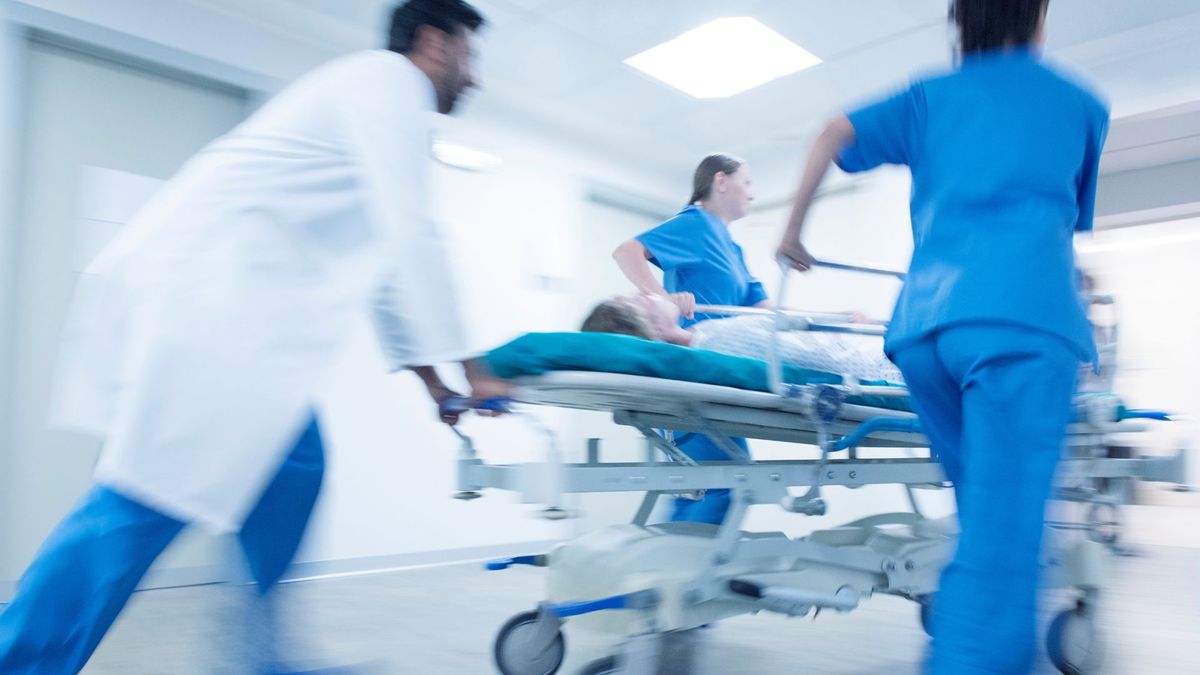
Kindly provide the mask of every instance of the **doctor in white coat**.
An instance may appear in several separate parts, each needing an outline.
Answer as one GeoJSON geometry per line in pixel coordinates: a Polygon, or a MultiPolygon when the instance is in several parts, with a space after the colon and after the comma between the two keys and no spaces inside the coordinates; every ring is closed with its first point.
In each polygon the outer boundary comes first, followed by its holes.
{"type": "Polygon", "coordinates": [[[432,112],[450,113],[460,93],[473,86],[474,38],[484,19],[462,0],[412,0],[394,10],[388,48],[341,57],[298,80],[242,124],[192,158],[92,265],[79,286],[74,314],[66,326],[56,419],[63,425],[99,433],[105,440],[93,487],[50,536],[23,577],[11,604],[0,615],[0,674],[79,672],[150,565],[186,524],[199,523],[217,531],[237,532],[260,593],[267,594],[292,559],[320,488],[324,454],[312,406],[316,389],[355,314],[373,307],[385,350],[396,369],[416,369],[436,400],[451,394],[428,365],[462,361],[476,398],[501,394],[504,386],[470,363],[441,236],[425,210],[432,112]]]}

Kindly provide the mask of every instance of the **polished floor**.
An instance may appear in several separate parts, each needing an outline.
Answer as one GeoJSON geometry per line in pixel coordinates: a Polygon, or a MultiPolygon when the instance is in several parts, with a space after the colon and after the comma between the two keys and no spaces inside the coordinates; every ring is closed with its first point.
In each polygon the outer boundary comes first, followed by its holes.
{"type": "MultiPolygon", "coordinates": [[[[492,673],[491,644],[496,628],[514,613],[532,607],[541,595],[541,570],[525,568],[490,574],[471,564],[312,580],[287,585],[285,608],[289,653],[301,667],[357,663],[362,673],[463,674],[492,673]]],[[[925,643],[912,603],[891,597],[875,597],[850,614],[823,613],[816,621],[763,615],[739,617],[698,633],[690,660],[697,675],[776,673],[836,675],[917,674],[925,643]]],[[[1200,549],[1142,546],[1139,556],[1114,559],[1112,584],[1101,612],[1106,646],[1106,672],[1115,675],[1170,675],[1200,672],[1200,549]]],[[[238,605],[237,592],[226,585],[140,592],[84,672],[93,675],[186,674],[235,673],[243,670],[238,652],[230,650],[242,629],[229,619],[238,605]]],[[[561,674],[574,675],[588,660],[605,655],[613,645],[568,630],[568,657],[561,674]]],[[[1067,599],[1058,594],[1047,598],[1048,604],[1061,606],[1067,599]]],[[[1055,672],[1044,661],[1039,672],[1055,672]]]]}

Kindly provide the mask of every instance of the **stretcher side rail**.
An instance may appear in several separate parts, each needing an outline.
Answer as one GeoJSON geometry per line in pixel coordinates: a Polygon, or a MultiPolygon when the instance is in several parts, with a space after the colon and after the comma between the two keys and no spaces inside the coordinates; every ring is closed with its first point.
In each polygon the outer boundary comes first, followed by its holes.
{"type": "MultiPolygon", "coordinates": [[[[818,433],[818,425],[808,418],[793,413],[710,404],[697,407],[696,414],[649,413],[624,410],[613,411],[614,422],[619,425],[636,427],[642,425],[683,433],[702,433],[711,428],[734,437],[790,442],[815,446],[818,433]]],[[[1072,424],[1068,429],[1065,443],[1069,447],[1092,447],[1104,445],[1104,435],[1118,433],[1136,433],[1146,430],[1143,425],[1126,422],[1100,424],[1084,423],[1072,424]]],[[[856,443],[854,447],[877,448],[928,448],[928,441],[921,433],[894,431],[878,431],[856,443]]],[[[854,435],[861,425],[875,418],[863,416],[857,420],[837,420],[828,424],[829,435],[839,438],[854,435]]],[[[880,417],[901,420],[915,419],[911,414],[881,409],[868,409],[879,413],[880,417]]]]}
{"type": "MultiPolygon", "coordinates": [[[[930,458],[890,458],[884,459],[776,460],[737,465],[726,462],[697,463],[694,467],[670,463],[571,463],[558,466],[558,482],[563,493],[646,492],[674,493],[735,487],[749,490],[753,504],[776,503],[786,494],[787,488],[815,485],[853,487],[881,484],[921,485],[944,483],[945,476],[940,465],[930,458]]],[[[1181,483],[1186,479],[1185,454],[1181,451],[1173,455],[1132,459],[1066,459],[1059,464],[1060,479],[1133,477],[1154,482],[1181,483]]],[[[546,467],[543,463],[487,464],[476,458],[459,460],[460,491],[477,491],[490,488],[519,492],[530,498],[542,494],[539,483],[545,479],[546,467]]]]}
{"type": "MultiPolygon", "coordinates": [[[[681,433],[702,433],[713,430],[735,437],[817,445],[819,430],[816,424],[795,414],[714,405],[704,406],[703,411],[693,415],[678,415],[647,413],[623,410],[613,412],[613,419],[616,424],[631,427],[646,426],[681,433]]],[[[929,444],[922,434],[884,431],[863,440],[858,447],[924,448],[929,444]]],[[[829,424],[828,433],[840,438],[854,433],[861,422],[836,421],[829,424]]]]}

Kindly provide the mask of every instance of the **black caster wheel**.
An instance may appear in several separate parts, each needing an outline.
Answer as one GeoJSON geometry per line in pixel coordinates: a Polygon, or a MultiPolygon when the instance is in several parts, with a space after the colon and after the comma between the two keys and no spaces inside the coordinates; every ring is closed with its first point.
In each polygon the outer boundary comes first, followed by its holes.
{"type": "Polygon", "coordinates": [[[1048,629],[1046,641],[1047,654],[1054,666],[1065,675],[1089,675],[1098,672],[1103,656],[1102,641],[1093,612],[1081,601],[1075,608],[1061,612],[1054,618],[1048,629]]]}
{"type": "Polygon", "coordinates": [[[508,620],[500,630],[495,640],[493,652],[496,665],[503,675],[554,675],[559,669],[565,657],[565,640],[561,631],[556,627],[554,637],[548,646],[541,648],[534,646],[540,631],[538,611],[520,613],[508,620]]]}
{"type": "Polygon", "coordinates": [[[921,596],[916,599],[919,606],[919,617],[921,627],[928,636],[932,637],[932,630],[934,606],[936,599],[936,593],[921,596]]]}

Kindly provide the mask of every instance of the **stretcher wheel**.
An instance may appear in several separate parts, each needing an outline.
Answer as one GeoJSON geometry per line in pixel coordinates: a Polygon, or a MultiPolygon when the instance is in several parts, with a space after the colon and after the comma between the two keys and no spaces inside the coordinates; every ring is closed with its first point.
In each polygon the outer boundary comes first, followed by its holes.
{"type": "Polygon", "coordinates": [[[936,600],[936,594],[927,594],[929,595],[920,596],[917,600],[919,607],[919,616],[921,627],[928,636],[933,637],[932,626],[934,608],[934,604],[936,600]]]}
{"type": "Polygon", "coordinates": [[[616,675],[621,671],[615,656],[610,656],[595,660],[585,665],[578,675],[616,675]]]}
{"type": "Polygon", "coordinates": [[[503,675],[552,675],[558,671],[564,659],[565,653],[565,641],[561,630],[556,629],[555,635],[548,648],[538,649],[532,645],[538,633],[539,612],[531,611],[519,614],[509,619],[498,632],[494,645],[493,654],[497,667],[503,675]]]}
{"type": "Polygon", "coordinates": [[[1103,657],[1101,637],[1093,613],[1085,603],[1081,602],[1075,608],[1061,612],[1050,624],[1047,635],[1047,654],[1054,666],[1065,675],[1089,675],[1098,671],[1103,657]]]}

